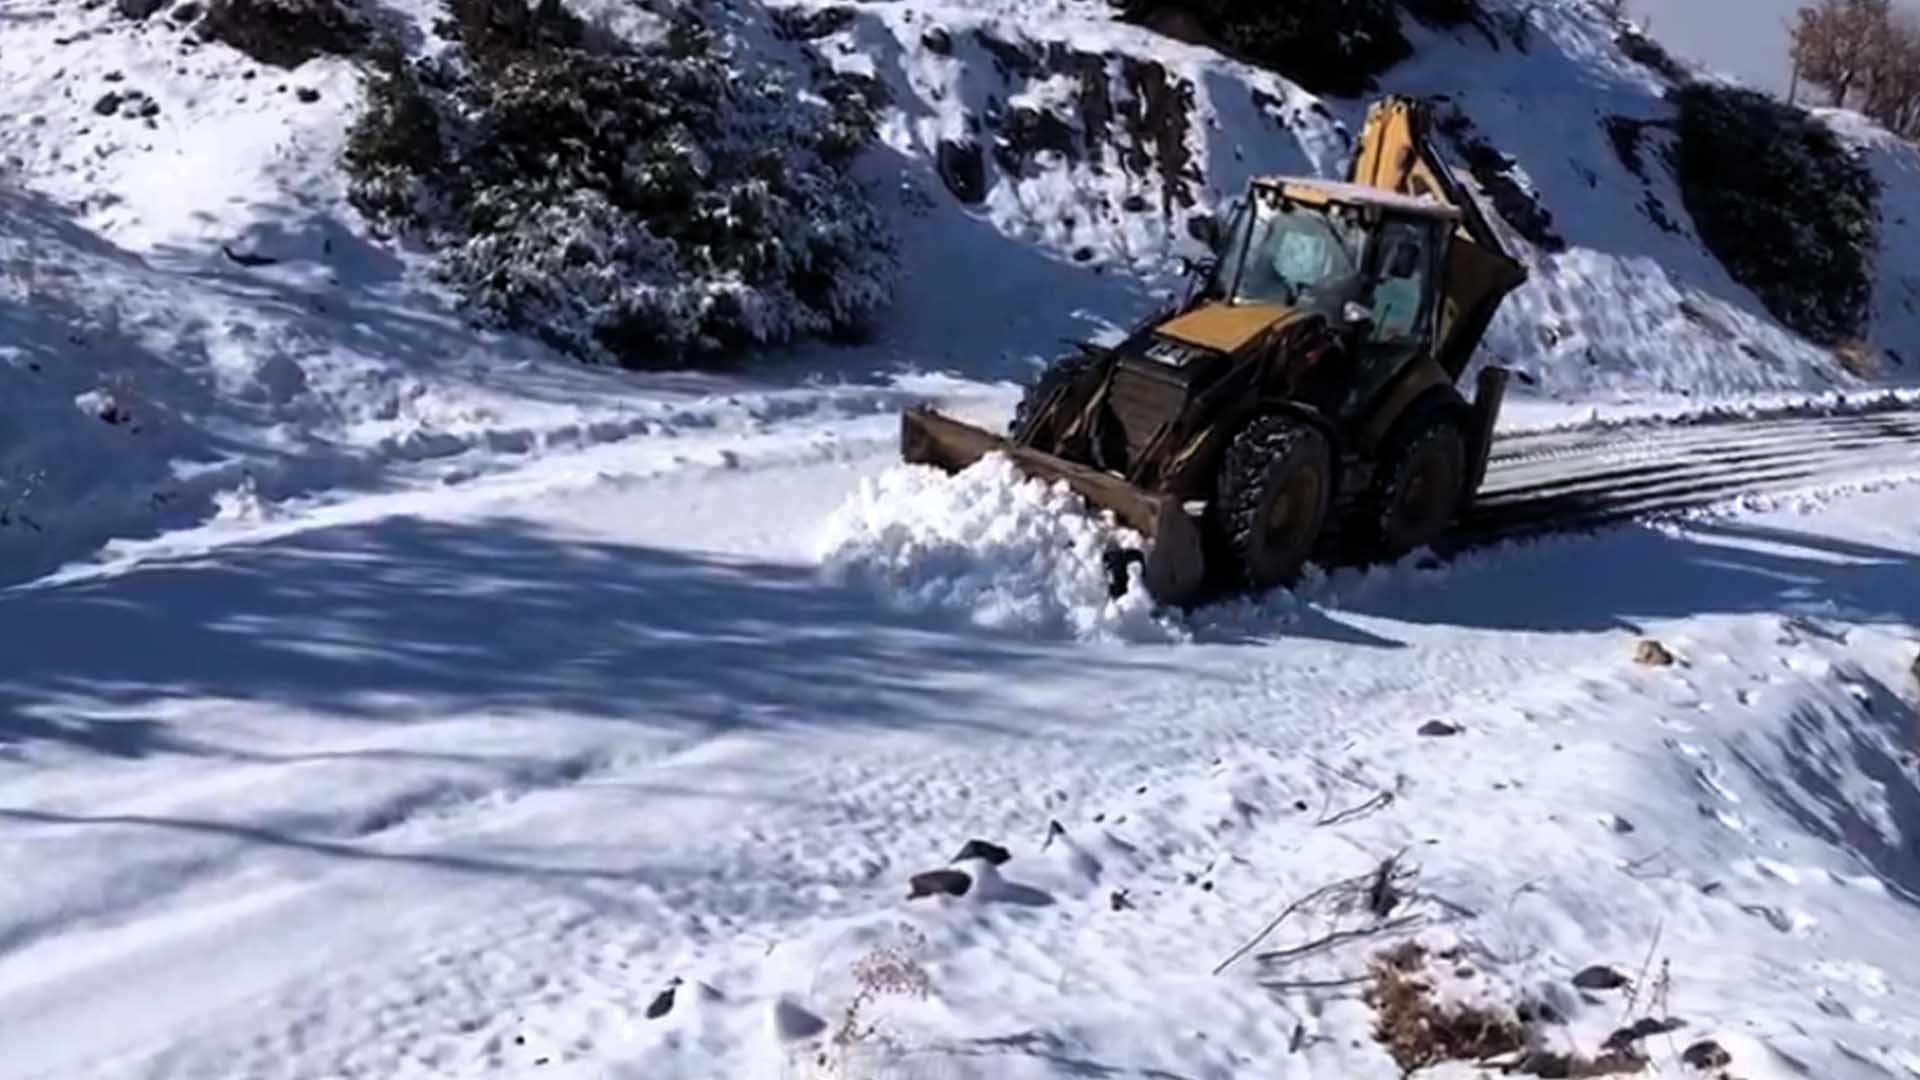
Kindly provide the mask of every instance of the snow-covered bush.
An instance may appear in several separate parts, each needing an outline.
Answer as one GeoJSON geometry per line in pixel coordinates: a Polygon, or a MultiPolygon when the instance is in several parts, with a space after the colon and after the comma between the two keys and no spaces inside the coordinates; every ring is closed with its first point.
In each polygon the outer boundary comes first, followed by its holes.
{"type": "Polygon", "coordinates": [[[197,26],[201,35],[229,45],[263,63],[291,69],[319,55],[349,55],[367,45],[371,34],[350,0],[211,0],[197,26]]]}
{"type": "Polygon", "coordinates": [[[1877,247],[1879,189],[1869,169],[1817,118],[1758,93],[1730,86],[1694,83],[1673,91],[1678,110],[1674,172],[1701,239],[1734,278],[1754,292],[1779,321],[1816,342],[1832,343],[1856,334],[1867,317],[1872,295],[1872,264],[1877,247]]]}
{"type": "Polygon", "coordinates": [[[1477,0],[1295,0],[1286,4],[1265,0],[1120,0],[1129,18],[1148,22],[1156,12],[1177,8],[1192,15],[1223,47],[1275,70],[1314,92],[1353,97],[1375,88],[1375,76],[1412,55],[1413,49],[1400,27],[1402,9],[1423,21],[1444,26],[1477,20],[1481,14],[1477,0]]]}
{"type": "Polygon", "coordinates": [[[346,148],[355,204],[374,221],[422,234],[440,246],[440,270],[477,311],[584,357],[635,366],[671,365],[804,336],[858,334],[888,301],[892,263],[886,231],[849,169],[873,131],[876,95],[861,83],[808,94],[780,64],[744,61],[692,4],[658,12],[668,29],[659,42],[636,45],[589,26],[551,0],[530,11],[522,0],[453,0],[440,32],[458,44],[442,61],[409,65],[388,56],[346,148]]]}

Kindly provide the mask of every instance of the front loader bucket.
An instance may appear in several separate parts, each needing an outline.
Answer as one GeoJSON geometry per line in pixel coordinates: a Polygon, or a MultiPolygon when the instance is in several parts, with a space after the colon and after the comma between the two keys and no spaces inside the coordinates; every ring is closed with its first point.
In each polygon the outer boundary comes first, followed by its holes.
{"type": "Polygon", "coordinates": [[[1094,507],[1110,511],[1118,521],[1144,535],[1149,545],[1143,572],[1144,583],[1155,599],[1168,604],[1183,604],[1198,594],[1205,580],[1205,556],[1199,528],[1176,498],[1144,492],[1119,477],[1030,447],[1018,445],[985,430],[944,417],[924,407],[909,408],[902,417],[902,456],[909,463],[932,465],[954,473],[995,452],[1006,454],[1026,475],[1047,481],[1062,481],[1094,507]]]}

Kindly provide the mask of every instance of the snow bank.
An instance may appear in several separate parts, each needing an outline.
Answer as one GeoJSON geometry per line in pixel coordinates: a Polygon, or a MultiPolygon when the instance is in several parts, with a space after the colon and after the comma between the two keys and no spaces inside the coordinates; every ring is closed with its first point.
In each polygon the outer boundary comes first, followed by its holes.
{"type": "Polygon", "coordinates": [[[1171,619],[1157,615],[1134,567],[1135,586],[1118,600],[1110,599],[1102,554],[1111,546],[1141,546],[1139,534],[1116,526],[1108,514],[1095,519],[1064,483],[1048,484],[1023,477],[1008,458],[995,453],[952,478],[925,466],[899,466],[868,482],[828,519],[819,550],[829,580],[865,585],[907,611],[963,611],[976,625],[1046,637],[1062,636],[1088,640],[1169,641],[1185,636],[1171,619]]]}

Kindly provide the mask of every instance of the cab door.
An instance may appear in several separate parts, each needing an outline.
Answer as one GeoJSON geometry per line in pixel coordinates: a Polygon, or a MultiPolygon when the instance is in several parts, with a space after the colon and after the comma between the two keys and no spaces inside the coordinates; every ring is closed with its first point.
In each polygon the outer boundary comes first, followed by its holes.
{"type": "Polygon", "coordinates": [[[1430,354],[1435,328],[1438,283],[1447,240],[1443,222],[1412,216],[1385,218],[1373,239],[1367,262],[1369,279],[1360,301],[1371,313],[1370,324],[1357,349],[1352,383],[1342,402],[1341,413],[1349,421],[1366,411],[1408,365],[1430,354]]]}

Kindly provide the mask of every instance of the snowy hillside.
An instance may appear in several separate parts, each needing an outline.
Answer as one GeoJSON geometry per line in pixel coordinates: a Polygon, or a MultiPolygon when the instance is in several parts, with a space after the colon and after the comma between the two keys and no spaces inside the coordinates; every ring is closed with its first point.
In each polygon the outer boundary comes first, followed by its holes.
{"type": "MultiPolygon", "coordinates": [[[[1586,484],[1679,490],[1627,416],[1834,410],[1843,422],[1736,457],[1775,494],[1702,486],[1718,503],[1686,516],[1389,567],[1311,574],[1302,587],[1181,612],[1108,595],[1100,555],[1113,530],[993,459],[953,481],[897,465],[898,411],[919,400],[995,425],[1059,338],[1115,335],[1175,289],[1191,226],[1257,172],[1340,173],[1366,101],[1314,95],[1276,74],[1116,19],[1103,0],[703,5],[729,63],[758,77],[750,104],[793,92],[794,118],[834,112],[823,87],[883,102],[853,169],[893,236],[893,303],[862,341],[806,341],[693,372],[598,368],[476,319],[418,241],[388,239],[355,209],[339,158],[372,87],[367,58],[320,54],[288,69],[247,56],[205,32],[221,2],[17,0],[0,10],[0,1003],[0,1078],[559,1076],[672,1080],[1372,1077],[1408,1076],[1920,1077],[1920,517],[1896,423],[1841,403],[1920,376],[1920,157],[1846,114],[1825,115],[1882,186],[1870,317],[1848,362],[1788,331],[1703,248],[1671,169],[1668,83],[1579,0],[1487,0],[1485,23],[1405,27],[1416,53],[1381,77],[1383,91],[1439,96],[1452,151],[1479,162],[1533,274],[1496,322],[1486,353],[1523,371],[1508,427],[1566,426],[1599,464],[1586,484]]],[[[436,0],[371,0],[359,10],[415,59],[452,52],[436,0]]],[[[651,39],[680,5],[567,0],[592,32],[651,39]]],[[[1707,425],[1668,445],[1704,470],[1717,464],[1707,425]]],[[[553,279],[598,288],[589,257],[553,279]]]]}

